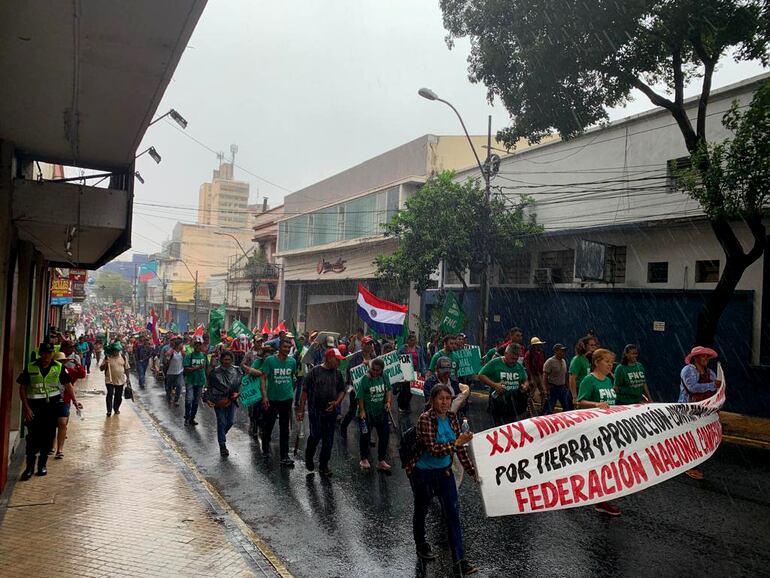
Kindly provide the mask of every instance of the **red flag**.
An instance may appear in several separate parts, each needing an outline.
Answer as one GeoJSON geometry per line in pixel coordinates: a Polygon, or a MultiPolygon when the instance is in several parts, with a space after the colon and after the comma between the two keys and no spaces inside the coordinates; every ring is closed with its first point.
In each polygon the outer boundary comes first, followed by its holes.
{"type": "Polygon", "coordinates": [[[263,335],[266,334],[270,334],[270,329],[268,324],[267,321],[265,321],[261,332],[263,335]]]}
{"type": "Polygon", "coordinates": [[[278,326],[273,329],[273,334],[277,334],[282,331],[287,333],[287,330],[285,326],[285,322],[282,320],[279,324],[278,326]]]}
{"type": "Polygon", "coordinates": [[[203,337],[204,333],[204,325],[200,324],[196,329],[194,333],[195,338],[196,337],[203,337]]]}
{"type": "Polygon", "coordinates": [[[147,324],[147,328],[151,334],[153,343],[157,346],[160,342],[158,335],[158,326],[157,322],[158,318],[154,308],[150,312],[150,320],[147,324]]]}

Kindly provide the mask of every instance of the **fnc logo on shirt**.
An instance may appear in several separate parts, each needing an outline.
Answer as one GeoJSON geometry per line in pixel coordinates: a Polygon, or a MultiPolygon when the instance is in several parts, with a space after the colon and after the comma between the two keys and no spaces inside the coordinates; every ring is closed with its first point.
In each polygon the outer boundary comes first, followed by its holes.
{"type": "Polygon", "coordinates": [[[506,389],[513,390],[520,388],[520,379],[518,373],[514,372],[500,372],[500,381],[505,385],[506,389]]]}

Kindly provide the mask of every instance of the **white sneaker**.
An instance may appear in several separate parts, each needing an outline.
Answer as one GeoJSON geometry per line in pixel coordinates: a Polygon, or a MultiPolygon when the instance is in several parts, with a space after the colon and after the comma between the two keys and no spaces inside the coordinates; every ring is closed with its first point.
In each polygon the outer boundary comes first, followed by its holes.
{"type": "Polygon", "coordinates": [[[364,459],[366,460],[361,460],[359,464],[362,470],[368,470],[372,467],[371,466],[368,460],[364,459]]]}

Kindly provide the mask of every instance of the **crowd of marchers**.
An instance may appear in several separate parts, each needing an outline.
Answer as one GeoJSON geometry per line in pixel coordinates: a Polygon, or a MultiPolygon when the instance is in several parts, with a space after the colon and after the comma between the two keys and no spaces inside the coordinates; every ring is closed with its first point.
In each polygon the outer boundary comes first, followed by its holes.
{"type": "MultiPolygon", "coordinates": [[[[59,334],[53,330],[34,352],[17,381],[27,427],[27,465],[21,480],[46,474],[49,454],[61,460],[71,405],[81,409],[74,384],[91,372],[93,361],[104,376],[107,418],[120,413],[122,399],[133,397],[129,370],[134,370],[140,390],[145,388],[147,371],[153,373],[173,411],[184,397],[184,425],[193,429],[199,407],[209,407],[215,412],[220,456],[228,457],[227,436],[240,406],[249,414],[249,433],[257,440],[264,460],[274,459],[273,432],[278,423],[277,460],[283,468],[296,467],[290,454],[291,432],[295,434],[295,456],[301,439],[305,439],[304,468],[308,475],[333,476],[330,464],[335,435],[347,439],[350,425],[357,424],[360,469],[391,472],[388,451],[391,431],[398,433],[401,464],[409,477],[414,497],[413,533],[418,557],[427,562],[435,557],[426,539],[425,522],[433,497],[441,501],[456,575],[468,575],[478,570],[465,557],[460,520],[458,490],[464,473],[474,480],[478,477],[466,447],[473,436],[466,412],[472,388],[487,393],[487,408],[495,426],[557,411],[653,402],[638,346],[626,344],[619,359],[590,332],[577,340],[570,360],[565,344],[550,345],[536,336],[525,342],[523,330],[514,328],[483,356],[481,369],[475,375],[458,375],[457,351],[467,346],[465,335],[444,335],[420,346],[416,333],[409,333],[402,343],[386,337],[365,335],[363,329],[350,336],[315,331],[296,336],[284,330],[275,335],[222,337],[215,346],[203,332],[153,336],[143,331],[132,334],[59,334]],[[417,377],[414,381],[389,383],[381,356],[392,351],[410,357],[417,377]],[[242,390],[248,386],[257,392],[246,408],[240,403],[242,390]],[[350,369],[364,365],[367,370],[355,384],[350,369]],[[419,416],[414,422],[408,417],[418,395],[419,416]]],[[[696,347],[686,355],[680,378],[680,402],[698,401],[715,393],[720,384],[708,363],[718,355],[710,348],[696,347]]],[[[620,515],[618,506],[603,502],[594,508],[605,515],[620,515]]],[[[687,475],[700,480],[702,472],[690,469],[687,475]]]]}

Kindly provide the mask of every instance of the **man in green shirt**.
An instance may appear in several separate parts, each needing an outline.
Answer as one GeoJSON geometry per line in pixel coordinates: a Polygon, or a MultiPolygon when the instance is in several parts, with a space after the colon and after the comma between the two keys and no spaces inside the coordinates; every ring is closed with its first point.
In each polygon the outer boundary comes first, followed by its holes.
{"type": "Polygon", "coordinates": [[[483,367],[479,374],[479,380],[490,388],[489,410],[494,422],[497,426],[517,421],[526,417],[528,392],[529,386],[526,369],[518,361],[520,354],[520,346],[514,342],[506,347],[504,356],[500,358],[494,358],[483,367]]]}
{"type": "Polygon", "coordinates": [[[183,369],[185,385],[185,425],[195,426],[199,423],[195,421],[202,389],[207,384],[208,368],[208,358],[204,350],[204,345],[202,339],[196,340],[193,346],[193,351],[184,357],[183,364],[183,369]]]}
{"type": "Polygon", "coordinates": [[[389,437],[388,413],[391,407],[392,401],[391,386],[387,377],[383,375],[384,363],[382,359],[373,359],[367,374],[363,376],[357,387],[357,401],[361,423],[360,434],[360,467],[365,470],[370,470],[369,455],[370,438],[372,429],[376,429],[378,438],[378,462],[377,469],[383,471],[390,471],[391,467],[386,460],[386,455],[389,437]]]}
{"type": "Polygon", "coordinates": [[[260,369],[261,373],[262,404],[264,412],[262,427],[262,451],[265,458],[270,458],[270,443],[276,419],[279,420],[279,455],[281,466],[294,467],[294,462],[289,456],[289,429],[294,392],[294,385],[297,374],[297,363],[295,359],[289,356],[292,346],[291,340],[285,337],[280,340],[278,353],[265,359],[260,369]]]}
{"type": "Polygon", "coordinates": [[[451,378],[457,378],[458,363],[454,358],[453,352],[457,349],[456,344],[456,337],[453,335],[446,335],[443,339],[443,348],[435,353],[431,359],[426,377],[426,379],[432,375],[435,371],[436,363],[440,357],[448,357],[452,362],[452,369],[451,378]]]}

